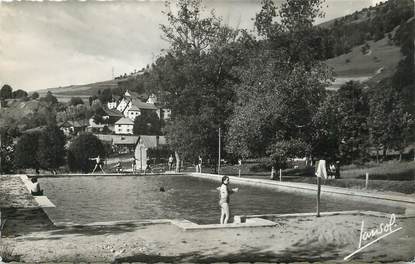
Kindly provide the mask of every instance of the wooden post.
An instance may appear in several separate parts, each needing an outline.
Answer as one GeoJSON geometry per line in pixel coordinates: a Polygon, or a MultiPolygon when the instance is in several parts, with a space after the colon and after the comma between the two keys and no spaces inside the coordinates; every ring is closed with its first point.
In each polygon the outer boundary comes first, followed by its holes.
{"type": "Polygon", "coordinates": [[[321,185],[321,177],[317,177],[317,215],[315,216],[320,217],[320,201],[321,185]]]}
{"type": "Polygon", "coordinates": [[[365,187],[367,190],[368,186],[369,178],[369,174],[370,173],[366,172],[366,175],[365,180],[366,178],[365,183],[365,187]]]}
{"type": "Polygon", "coordinates": [[[218,139],[219,142],[218,147],[218,174],[220,174],[221,160],[221,129],[219,128],[218,139]]]}
{"type": "Polygon", "coordinates": [[[279,175],[280,183],[282,180],[282,171],[283,170],[279,169],[279,175]]]}

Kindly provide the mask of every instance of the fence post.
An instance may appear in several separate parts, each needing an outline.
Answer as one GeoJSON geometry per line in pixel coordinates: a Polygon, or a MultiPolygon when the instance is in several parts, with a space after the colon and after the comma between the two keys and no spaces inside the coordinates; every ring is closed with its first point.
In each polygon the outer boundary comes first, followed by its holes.
{"type": "Polygon", "coordinates": [[[321,177],[317,177],[317,211],[316,216],[319,217],[320,217],[320,201],[321,185],[321,177]]]}
{"type": "Polygon", "coordinates": [[[279,173],[280,183],[282,180],[282,171],[280,168],[279,173]]]}
{"type": "Polygon", "coordinates": [[[368,186],[369,178],[369,174],[370,173],[366,172],[365,183],[365,187],[367,190],[368,186]]]}

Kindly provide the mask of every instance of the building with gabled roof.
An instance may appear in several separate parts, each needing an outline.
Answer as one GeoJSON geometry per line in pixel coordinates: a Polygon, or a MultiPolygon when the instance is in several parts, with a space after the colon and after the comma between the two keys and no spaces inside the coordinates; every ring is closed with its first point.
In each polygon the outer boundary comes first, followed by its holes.
{"type": "Polygon", "coordinates": [[[141,115],[141,111],[137,106],[133,105],[127,112],[127,117],[134,121],[136,117],[140,116],[141,115]]]}
{"type": "Polygon", "coordinates": [[[114,126],[115,131],[113,131],[117,134],[133,134],[133,130],[134,122],[130,119],[126,117],[122,117],[124,118],[120,118],[116,123],[115,121],[115,128],[114,126]]]}
{"type": "Polygon", "coordinates": [[[134,121],[136,118],[142,114],[143,110],[150,111],[154,111],[160,119],[168,119],[170,116],[170,110],[166,109],[162,109],[161,107],[157,106],[157,97],[152,93],[149,98],[144,102],[137,93],[127,90],[121,98],[117,102],[117,104],[114,104],[114,101],[108,102],[108,108],[111,110],[115,110],[123,114],[124,117],[127,117],[134,121]]]}

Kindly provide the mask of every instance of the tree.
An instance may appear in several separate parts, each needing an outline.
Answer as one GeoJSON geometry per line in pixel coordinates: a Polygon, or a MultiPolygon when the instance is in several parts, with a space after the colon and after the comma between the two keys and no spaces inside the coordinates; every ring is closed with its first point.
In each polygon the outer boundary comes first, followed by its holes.
{"type": "Polygon", "coordinates": [[[10,85],[6,84],[4,85],[3,85],[0,91],[0,99],[5,100],[3,99],[8,99],[12,98],[12,87],[10,85]]]}
{"type": "Polygon", "coordinates": [[[234,80],[230,73],[233,66],[238,59],[237,55],[239,50],[231,45],[237,33],[220,25],[220,19],[216,18],[212,11],[210,16],[202,17],[203,9],[199,0],[179,0],[177,4],[177,14],[171,11],[166,14],[169,24],[161,26],[163,36],[170,44],[170,48],[167,54],[157,59],[152,68],[151,76],[155,93],[165,108],[171,109],[172,113],[171,119],[166,130],[166,135],[171,145],[175,147],[176,162],[180,164],[180,157],[193,158],[194,151],[213,157],[217,152],[217,131],[219,127],[225,127],[225,121],[231,112],[233,96],[234,95],[231,84],[234,80]],[[180,144],[184,139],[188,140],[186,148],[180,144]]]}
{"type": "Polygon", "coordinates": [[[160,135],[161,131],[160,122],[160,120],[158,116],[155,111],[149,110],[143,110],[145,109],[141,110],[141,115],[135,118],[134,122],[133,133],[137,135],[160,135]]]}
{"type": "Polygon", "coordinates": [[[53,92],[48,91],[45,97],[41,97],[40,100],[50,104],[50,105],[54,105],[58,103],[58,101],[56,97],[51,93],[53,92]]]}
{"type": "Polygon", "coordinates": [[[32,98],[34,100],[39,98],[39,93],[37,92],[33,92],[31,96],[31,100],[32,98]]]}
{"type": "Polygon", "coordinates": [[[95,164],[88,158],[96,157],[100,154],[101,158],[105,157],[105,149],[102,143],[97,137],[92,134],[88,133],[84,133],[76,137],[73,141],[69,147],[68,152],[68,166],[71,171],[81,171],[85,173],[90,172],[95,164]]]}
{"type": "Polygon", "coordinates": [[[83,100],[79,97],[71,97],[69,104],[70,106],[74,106],[82,104],[84,104],[83,100]]]}
{"type": "Polygon", "coordinates": [[[336,100],[337,110],[340,117],[338,127],[340,142],[340,152],[343,160],[347,162],[358,161],[364,161],[369,157],[367,152],[369,144],[369,127],[367,118],[369,113],[369,109],[366,95],[363,90],[363,86],[358,82],[350,81],[341,86],[336,95],[336,100]]]}
{"type": "Polygon", "coordinates": [[[325,95],[325,87],[331,77],[331,72],[320,60],[322,55],[318,44],[310,51],[314,33],[312,27],[313,22],[316,17],[321,15],[320,11],[321,1],[294,1],[290,0],[283,3],[278,13],[273,0],[263,0],[261,12],[257,15],[255,23],[258,33],[261,39],[254,41],[247,62],[236,68],[235,71],[239,80],[235,89],[237,99],[233,113],[228,121],[229,127],[226,143],[226,147],[228,151],[240,156],[246,156],[279,155],[271,151],[277,151],[272,145],[284,144],[298,140],[309,143],[312,139],[311,134],[313,130],[312,119],[325,95]],[[277,13],[281,22],[276,22],[277,13]]]}
{"type": "Polygon", "coordinates": [[[341,159],[339,149],[340,144],[341,140],[340,136],[339,125],[341,122],[341,114],[337,106],[338,97],[337,96],[337,92],[333,91],[335,92],[330,92],[319,107],[313,118],[312,124],[314,128],[312,134],[311,144],[312,152],[312,156],[317,158],[338,160],[341,159]]]}
{"type": "MultiPolygon", "coordinates": [[[[160,27],[163,33],[162,37],[170,43],[170,49],[175,53],[184,53],[184,54],[196,52],[198,53],[207,49],[217,40],[217,36],[220,26],[220,20],[215,16],[212,10],[210,16],[203,18],[201,16],[204,10],[201,5],[201,0],[179,0],[176,4],[178,10],[176,14],[171,11],[165,13],[168,20],[168,25],[161,25],[160,27]]],[[[171,2],[167,2],[165,6],[170,7],[171,2]]]]}
{"type": "Polygon", "coordinates": [[[16,126],[12,126],[9,122],[7,126],[2,126],[0,129],[0,174],[7,173],[12,173],[14,168],[14,158],[15,146],[13,142],[13,138],[17,133],[18,135],[18,130],[16,126]]]}
{"type": "Polygon", "coordinates": [[[17,90],[12,92],[12,98],[16,98],[17,99],[22,98],[26,98],[28,95],[29,94],[25,91],[20,89],[17,90]]]}
{"type": "Polygon", "coordinates": [[[40,164],[36,154],[38,149],[38,140],[40,136],[40,132],[35,132],[31,133],[27,133],[22,135],[16,145],[15,154],[15,164],[16,168],[32,168],[37,170],[40,168],[40,164]]]}
{"type": "Polygon", "coordinates": [[[287,165],[288,158],[305,157],[310,153],[310,148],[309,144],[297,139],[293,139],[291,140],[286,140],[280,141],[272,145],[269,151],[272,165],[273,166],[278,169],[285,169],[287,165]]]}
{"type": "Polygon", "coordinates": [[[37,153],[36,151],[38,161],[41,168],[54,171],[54,172],[61,166],[65,164],[65,137],[62,131],[56,126],[49,126],[39,135],[37,153]]]}
{"type": "Polygon", "coordinates": [[[103,91],[99,90],[98,97],[98,98],[101,102],[104,105],[112,99],[112,90],[109,88],[104,89],[103,91]]]}

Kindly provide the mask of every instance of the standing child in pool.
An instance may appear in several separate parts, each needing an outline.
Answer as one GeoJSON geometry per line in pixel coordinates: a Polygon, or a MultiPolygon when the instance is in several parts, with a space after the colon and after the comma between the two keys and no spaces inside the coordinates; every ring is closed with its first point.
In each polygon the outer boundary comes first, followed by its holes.
{"type": "Polygon", "coordinates": [[[230,215],[230,210],[229,206],[230,198],[230,194],[235,193],[233,192],[238,192],[239,188],[235,188],[231,189],[229,186],[229,177],[227,176],[223,176],[222,178],[222,182],[221,186],[216,189],[218,189],[220,193],[219,200],[219,204],[221,208],[221,212],[220,223],[223,224],[229,223],[228,222],[230,215]]]}

